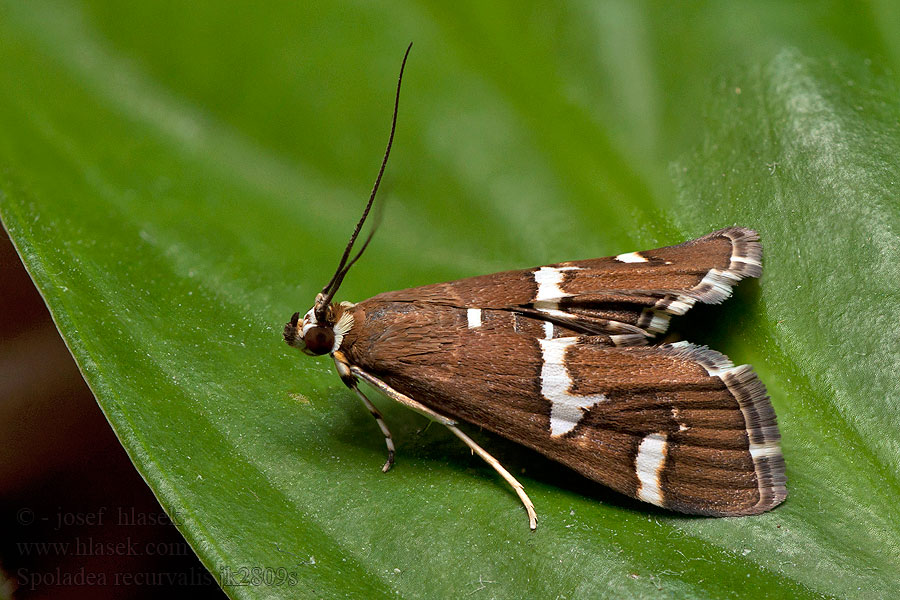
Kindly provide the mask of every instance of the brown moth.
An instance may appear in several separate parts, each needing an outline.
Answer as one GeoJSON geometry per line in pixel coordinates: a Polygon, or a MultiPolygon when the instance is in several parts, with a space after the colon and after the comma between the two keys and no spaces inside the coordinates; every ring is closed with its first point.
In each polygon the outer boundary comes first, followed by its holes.
{"type": "Polygon", "coordinates": [[[310,355],[330,354],[342,379],[373,414],[386,439],[388,454],[384,472],[394,463],[394,443],[381,414],[356,385],[360,379],[397,401],[446,426],[511,484],[526,508],[531,529],[536,528],[536,513],[521,484],[488,453],[457,427],[460,420],[516,441],[630,497],[684,513],[714,516],[756,515],[776,506],[786,498],[785,472],[776,417],[765,388],[749,365],[734,366],[724,354],[685,342],[650,346],[654,337],[666,331],[671,316],[685,314],[695,303],[722,303],[742,278],[761,276],[761,245],[755,231],[733,226],[675,246],[602,258],[567,262],[384,293],[356,304],[332,301],[347,272],[367,247],[372,233],[352,259],[350,253],[375,198],[394,137],[402,76],[409,47],[400,70],[389,142],[372,193],[336,271],[303,318],[296,312],[284,328],[284,341],[310,355]]]}

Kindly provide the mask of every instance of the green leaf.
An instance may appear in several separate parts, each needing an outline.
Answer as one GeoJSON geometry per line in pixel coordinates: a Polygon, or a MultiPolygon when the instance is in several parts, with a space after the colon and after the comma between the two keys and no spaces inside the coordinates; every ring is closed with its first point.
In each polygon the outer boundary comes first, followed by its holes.
{"type": "Polygon", "coordinates": [[[898,365],[900,110],[898,13],[891,3],[833,5],[821,12],[780,3],[721,2],[678,7],[653,2],[525,6],[519,3],[234,4],[33,1],[0,4],[0,209],[5,224],[100,404],[133,461],[201,559],[233,597],[476,597],[882,598],[894,595],[900,569],[900,427],[898,365]],[[398,463],[387,476],[379,472],[385,449],[374,422],[336,377],[328,360],[302,357],[281,342],[280,328],[293,311],[305,311],[332,271],[369,190],[386,139],[393,86],[404,47],[415,41],[405,81],[397,140],[383,191],[386,217],[372,246],[342,287],[342,299],[358,300],[383,291],[471,275],[675,243],[732,223],[757,228],[767,253],[763,281],[743,283],[735,299],[682,319],[684,334],[754,365],[769,388],[782,428],[790,494],[784,505],[762,516],[736,519],[693,519],[629,501],[509,442],[483,434],[477,439],[523,480],[538,508],[541,526],[532,534],[514,494],[446,431],[378,398],[398,442],[398,463]],[[287,579],[237,587],[241,568],[282,570],[287,579]]]}

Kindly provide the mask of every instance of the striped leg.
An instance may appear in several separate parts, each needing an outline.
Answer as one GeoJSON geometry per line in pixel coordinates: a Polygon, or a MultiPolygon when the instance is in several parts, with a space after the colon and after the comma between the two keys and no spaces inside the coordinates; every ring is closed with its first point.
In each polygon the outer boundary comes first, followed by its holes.
{"type": "Polygon", "coordinates": [[[531,530],[535,530],[537,525],[537,516],[532,502],[525,492],[522,484],[515,479],[497,460],[481,447],[473,440],[454,425],[446,425],[448,428],[477,454],[498,472],[512,487],[524,505],[529,519],[529,525],[531,530]]]}
{"type": "Polygon", "coordinates": [[[376,388],[383,393],[389,398],[410,408],[432,420],[445,425],[455,425],[456,421],[442,415],[413,399],[397,391],[376,377],[355,366],[349,367],[351,373],[376,388]]]}
{"type": "Polygon", "coordinates": [[[390,468],[394,459],[394,446],[391,434],[378,410],[358,388],[355,377],[359,377],[392,399],[444,425],[500,474],[502,478],[510,484],[522,502],[528,515],[530,529],[536,530],[537,518],[533,503],[524,491],[524,487],[492,456],[467,435],[457,428],[454,420],[440,414],[394,389],[376,377],[349,363],[341,352],[335,352],[333,356],[337,369],[345,384],[357,394],[375,418],[384,434],[389,452],[389,458],[383,468],[384,473],[390,468]]]}
{"type": "Polygon", "coordinates": [[[386,424],[381,413],[361,391],[355,384],[351,386],[354,392],[356,393],[373,416],[385,437],[385,441],[388,449],[388,458],[382,469],[383,472],[387,472],[394,463],[395,449],[391,433],[386,424]]]}

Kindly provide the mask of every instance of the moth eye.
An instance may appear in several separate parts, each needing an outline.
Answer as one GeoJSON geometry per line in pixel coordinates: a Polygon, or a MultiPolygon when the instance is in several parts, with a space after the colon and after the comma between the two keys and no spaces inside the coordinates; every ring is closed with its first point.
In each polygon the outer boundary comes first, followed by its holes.
{"type": "Polygon", "coordinates": [[[329,327],[311,327],[304,336],[304,342],[308,353],[314,355],[320,355],[328,353],[332,351],[335,339],[333,330],[329,327]]]}

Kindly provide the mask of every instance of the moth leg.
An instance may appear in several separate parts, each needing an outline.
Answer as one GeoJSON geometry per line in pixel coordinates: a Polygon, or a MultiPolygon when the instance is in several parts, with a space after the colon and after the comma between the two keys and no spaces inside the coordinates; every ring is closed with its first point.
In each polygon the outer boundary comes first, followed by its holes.
{"type": "Polygon", "coordinates": [[[454,420],[444,416],[436,412],[408,396],[397,391],[381,380],[369,374],[355,365],[350,365],[350,372],[379,390],[391,399],[412,409],[427,417],[444,425],[451,426],[457,424],[454,420]]]}
{"type": "Polygon", "coordinates": [[[362,379],[392,399],[418,412],[431,419],[446,425],[454,425],[455,421],[439,414],[409,397],[395,390],[379,379],[367,373],[358,367],[349,363],[342,352],[338,351],[332,354],[336,367],[343,382],[357,394],[375,419],[384,435],[388,451],[388,459],[383,468],[383,472],[387,472],[394,463],[395,449],[391,433],[385,422],[381,413],[359,389],[357,383],[357,377],[362,379]]]}
{"type": "Polygon", "coordinates": [[[529,525],[531,530],[535,530],[537,525],[537,516],[532,502],[525,492],[522,484],[515,479],[498,461],[463,432],[453,425],[447,425],[448,429],[458,437],[476,453],[499,473],[512,487],[524,505],[529,519],[529,525]]]}
{"type": "Polygon", "coordinates": [[[333,354],[337,368],[344,382],[356,392],[375,417],[385,434],[389,449],[389,459],[383,470],[387,471],[393,462],[393,441],[380,413],[356,386],[353,376],[359,377],[392,399],[447,427],[468,446],[499,473],[513,488],[525,507],[529,520],[529,525],[532,530],[536,530],[537,516],[532,502],[525,492],[523,486],[492,456],[468,436],[456,427],[456,421],[440,414],[391,387],[386,383],[347,361],[343,354],[338,351],[333,354]]]}
{"type": "Polygon", "coordinates": [[[386,473],[394,463],[395,449],[391,433],[385,422],[381,413],[362,392],[355,383],[350,387],[356,393],[373,416],[385,437],[385,441],[388,449],[388,458],[381,470],[386,473]]]}

